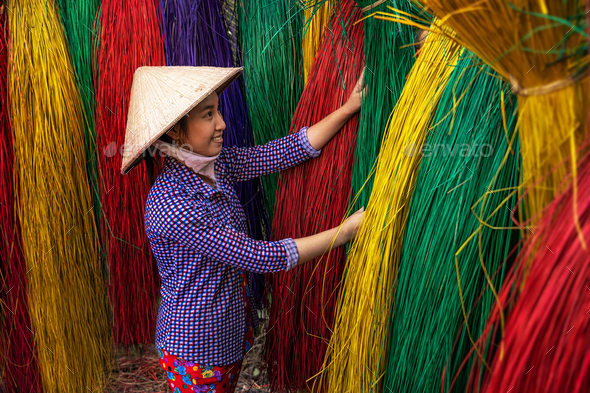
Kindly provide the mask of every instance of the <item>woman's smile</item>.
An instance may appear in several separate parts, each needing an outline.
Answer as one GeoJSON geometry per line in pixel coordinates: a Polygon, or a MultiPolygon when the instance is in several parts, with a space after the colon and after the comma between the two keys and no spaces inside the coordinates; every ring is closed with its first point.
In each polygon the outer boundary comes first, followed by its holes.
{"type": "Polygon", "coordinates": [[[219,135],[219,136],[212,138],[213,142],[220,143],[224,142],[223,141],[222,135],[219,135]]]}

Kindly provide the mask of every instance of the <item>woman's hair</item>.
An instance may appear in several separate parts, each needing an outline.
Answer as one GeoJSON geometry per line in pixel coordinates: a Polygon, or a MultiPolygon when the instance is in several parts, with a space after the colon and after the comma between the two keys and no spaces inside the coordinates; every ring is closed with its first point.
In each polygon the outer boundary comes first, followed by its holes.
{"type": "MultiPolygon", "coordinates": [[[[184,116],[172,127],[169,129],[171,130],[178,125],[179,131],[179,133],[181,137],[182,138],[187,137],[186,136],[188,132],[188,114],[184,116]]],[[[163,141],[168,143],[172,143],[172,138],[166,133],[165,132],[159,139],[163,141]]]]}
{"type": "MultiPolygon", "coordinates": [[[[145,162],[146,170],[150,187],[151,188],[155,182],[154,159],[148,148],[147,153],[144,162],[145,162]]],[[[171,129],[177,126],[178,124],[180,137],[183,138],[187,135],[188,129],[188,114],[180,119],[171,129]]],[[[159,139],[163,141],[168,143],[172,143],[172,138],[165,132],[159,139]]],[[[153,150],[153,151],[155,155],[155,150],[153,150]]]]}

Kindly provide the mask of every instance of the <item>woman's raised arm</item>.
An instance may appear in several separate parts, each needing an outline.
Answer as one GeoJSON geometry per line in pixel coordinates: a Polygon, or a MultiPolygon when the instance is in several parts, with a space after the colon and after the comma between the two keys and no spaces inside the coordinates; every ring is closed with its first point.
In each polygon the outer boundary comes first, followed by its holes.
{"type": "Polygon", "coordinates": [[[318,157],[321,150],[332,137],[341,130],[345,123],[360,110],[361,102],[364,92],[363,83],[364,69],[347,102],[338,109],[317,123],[309,127],[303,127],[299,132],[270,142],[264,145],[247,148],[226,148],[219,158],[220,163],[226,163],[226,168],[235,181],[244,181],[267,174],[287,169],[303,162],[310,158],[318,157]]]}

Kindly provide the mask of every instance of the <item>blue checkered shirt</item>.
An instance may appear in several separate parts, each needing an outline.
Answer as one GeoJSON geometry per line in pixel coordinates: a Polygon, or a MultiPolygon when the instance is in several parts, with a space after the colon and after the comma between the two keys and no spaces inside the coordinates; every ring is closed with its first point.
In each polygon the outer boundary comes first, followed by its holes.
{"type": "MultiPolygon", "coordinates": [[[[156,347],[189,361],[210,365],[226,365],[242,359],[244,355],[245,311],[240,283],[242,270],[260,273],[288,270],[296,264],[299,256],[294,240],[290,238],[272,242],[253,240],[247,234],[246,216],[232,184],[292,167],[321,154],[309,144],[306,126],[298,132],[263,145],[249,148],[223,148],[215,163],[216,187],[210,187],[191,170],[173,158],[166,157],[163,170],[156,180],[148,195],[145,211],[145,227],[152,251],[156,259],[161,280],[161,301],[156,322],[156,347]]],[[[253,326],[258,324],[256,312],[253,306],[253,326]]]]}

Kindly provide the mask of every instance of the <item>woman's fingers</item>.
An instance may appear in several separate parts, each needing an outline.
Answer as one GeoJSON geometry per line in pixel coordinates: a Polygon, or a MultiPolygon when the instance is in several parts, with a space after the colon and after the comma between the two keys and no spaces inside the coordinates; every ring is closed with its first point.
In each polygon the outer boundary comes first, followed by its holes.
{"type": "Polygon", "coordinates": [[[366,67],[364,67],[358,80],[355,89],[361,99],[364,98],[366,91],[366,85],[364,85],[364,80],[363,80],[366,67]]]}
{"type": "Polygon", "coordinates": [[[351,232],[350,240],[354,239],[358,232],[358,231],[362,224],[365,216],[364,207],[360,209],[352,215],[349,219],[351,222],[352,231],[351,232]]]}
{"type": "Polygon", "coordinates": [[[363,67],[363,69],[357,82],[357,85],[362,87],[363,83],[363,79],[365,71],[365,68],[367,67],[363,67]]]}

